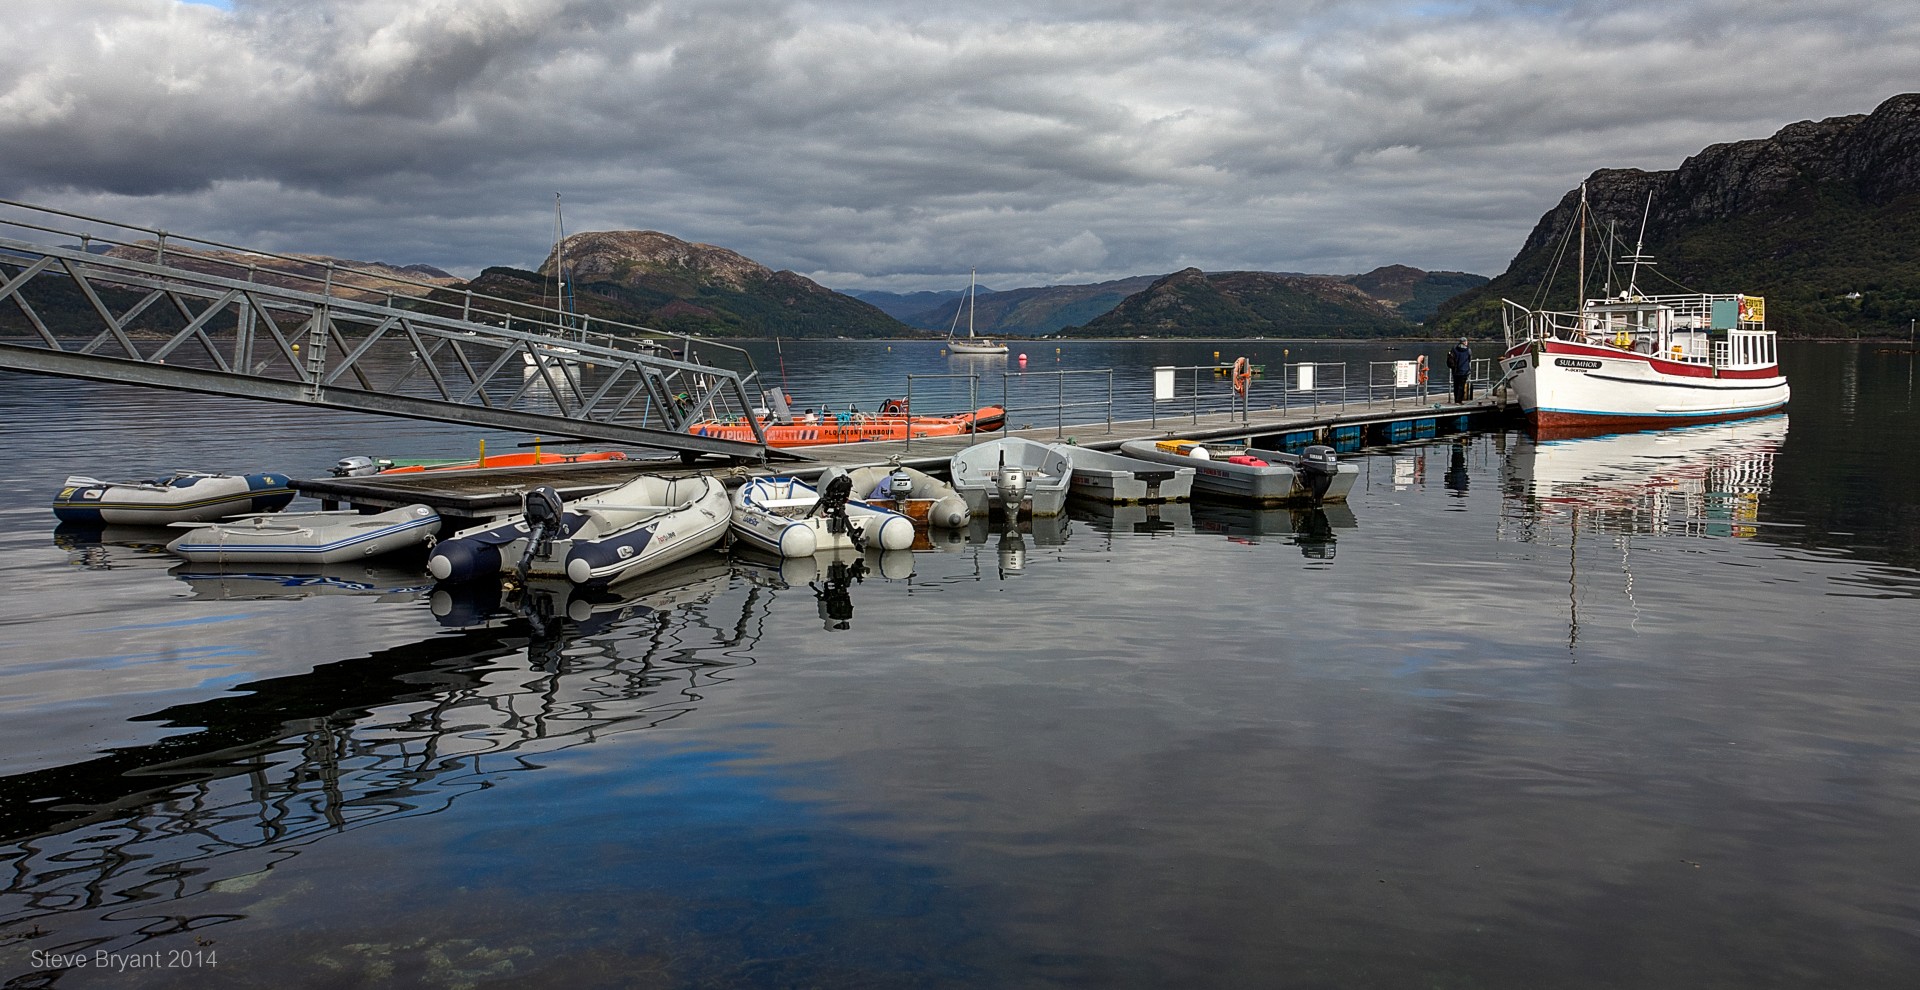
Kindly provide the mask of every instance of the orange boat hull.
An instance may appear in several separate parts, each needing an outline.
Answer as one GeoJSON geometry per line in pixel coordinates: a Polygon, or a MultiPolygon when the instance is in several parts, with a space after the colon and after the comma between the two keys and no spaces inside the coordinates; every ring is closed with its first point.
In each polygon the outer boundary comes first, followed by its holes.
{"type": "Polygon", "coordinates": [[[486,456],[484,460],[440,465],[411,465],[388,468],[378,473],[390,474],[494,468],[525,467],[554,464],[620,460],[628,459],[624,453],[616,451],[604,451],[573,454],[555,453],[520,453],[486,456]]]}
{"type": "MultiPolygon", "coordinates": [[[[814,424],[780,424],[761,422],[769,446],[778,448],[965,435],[971,431],[997,430],[1005,420],[1004,410],[997,406],[987,406],[972,413],[949,416],[925,416],[892,414],[858,415],[844,423],[829,420],[814,424]]],[[[744,422],[724,423],[708,421],[696,425],[689,430],[691,434],[750,443],[757,442],[750,424],[744,422]]]]}

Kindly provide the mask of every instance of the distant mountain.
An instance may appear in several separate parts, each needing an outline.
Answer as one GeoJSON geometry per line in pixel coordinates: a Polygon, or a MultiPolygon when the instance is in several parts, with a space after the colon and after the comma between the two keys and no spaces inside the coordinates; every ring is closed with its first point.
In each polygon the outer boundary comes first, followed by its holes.
{"type": "MultiPolygon", "coordinates": [[[[331,282],[333,294],[362,301],[379,302],[390,297],[420,297],[460,281],[457,277],[428,265],[393,266],[379,261],[358,261],[318,255],[274,256],[254,253],[203,249],[186,250],[170,245],[163,254],[168,266],[241,281],[252,281],[319,293],[331,282]]],[[[133,245],[116,246],[99,253],[118,259],[153,262],[160,256],[157,242],[149,240],[133,245]]]]}
{"type": "MultiPolygon", "coordinates": [[[[924,291],[902,294],[873,290],[844,291],[844,294],[868,303],[903,322],[916,326],[910,318],[937,308],[956,298],[964,298],[967,293],[965,289],[956,290],[924,291]]],[[[983,286],[976,290],[977,295],[989,293],[993,291],[983,286]]]]}
{"type": "Polygon", "coordinates": [[[1430,273],[1403,266],[1389,266],[1358,276],[1297,275],[1262,272],[1205,273],[1194,267],[1157,279],[1146,289],[1128,297],[1112,310],[1080,326],[1063,329],[1063,336],[1241,337],[1246,336],[1317,337],[1366,337],[1424,335],[1418,321],[1439,299],[1487,280],[1479,276],[1455,272],[1430,273]]]}
{"type": "MultiPolygon", "coordinates": [[[[790,271],[774,271],[732,251],[711,245],[687,242],[656,231],[619,231],[572,234],[562,245],[578,312],[662,331],[737,336],[880,337],[906,334],[907,328],[872,305],[827,289],[790,271]]],[[[535,272],[502,267],[489,268],[463,288],[538,305],[554,306],[554,254],[535,272]]]]}
{"type": "MultiPolygon", "coordinates": [[[[1739,292],[1766,297],[1769,328],[1794,336],[1907,335],[1910,320],[1920,317],[1920,93],[1886,99],[1873,113],[1794,123],[1767,138],[1709,146],[1671,171],[1602,168],[1587,179],[1587,199],[1598,222],[1588,228],[1588,295],[1599,296],[1606,286],[1607,258],[1629,254],[1646,217],[1646,251],[1658,264],[1637,274],[1643,293],[1739,292]],[[1605,247],[1608,226],[1618,232],[1614,247],[1605,247]]],[[[1541,218],[1506,271],[1483,287],[1443,304],[1435,320],[1449,332],[1498,333],[1501,298],[1530,303],[1540,294],[1556,255],[1567,259],[1543,296],[1549,308],[1574,308],[1577,247],[1563,247],[1578,217],[1579,191],[1576,187],[1541,218]]]]}
{"type": "MultiPolygon", "coordinates": [[[[975,331],[986,336],[1034,336],[1050,334],[1066,326],[1087,322],[1111,310],[1125,298],[1152,285],[1158,276],[1137,276],[1103,283],[1022,288],[998,292],[978,291],[973,302],[975,331]]],[[[910,325],[944,334],[955,325],[957,314],[960,326],[965,324],[965,292],[933,309],[909,316],[905,321],[910,325]]]]}

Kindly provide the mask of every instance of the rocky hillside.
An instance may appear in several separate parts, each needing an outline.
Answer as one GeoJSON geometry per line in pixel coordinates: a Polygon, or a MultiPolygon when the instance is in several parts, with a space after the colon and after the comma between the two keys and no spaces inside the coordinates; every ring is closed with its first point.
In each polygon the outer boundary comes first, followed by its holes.
{"type": "Polygon", "coordinates": [[[1064,329],[1062,335],[1116,337],[1145,336],[1206,337],[1274,336],[1279,337],[1346,337],[1410,336],[1426,333],[1410,312],[1426,310],[1440,299],[1485,280],[1478,276],[1452,272],[1428,273],[1399,265],[1351,277],[1245,272],[1205,273],[1194,267],[1160,278],[1107,313],[1080,326],[1064,329]]]}
{"type": "MultiPolygon", "coordinates": [[[[580,233],[567,238],[561,249],[575,289],[579,311],[665,331],[747,336],[879,337],[906,334],[906,327],[873,306],[828,289],[790,271],[775,271],[724,247],[688,242],[652,230],[580,233]]],[[[480,283],[525,293],[529,275],[550,289],[556,256],[550,255],[537,274],[490,268],[472,288],[494,293],[480,283]]]]}
{"type": "MultiPolygon", "coordinates": [[[[1658,267],[1640,272],[1638,286],[1649,295],[1683,292],[1743,292],[1767,297],[1769,327],[1793,336],[1907,335],[1908,321],[1920,316],[1920,93],[1885,100],[1873,113],[1790,124],[1769,138],[1710,146],[1669,172],[1603,168],[1589,176],[1588,293],[1598,296],[1606,284],[1608,252],[1604,238],[1610,224],[1618,233],[1612,257],[1629,253],[1646,216],[1646,250],[1658,267]]],[[[1555,256],[1577,219],[1579,195],[1577,187],[1541,218],[1504,274],[1442,306],[1436,320],[1450,332],[1497,333],[1501,297],[1528,303],[1540,295],[1555,256]]],[[[1552,308],[1571,308],[1577,290],[1573,247],[1543,295],[1552,308]]]]}

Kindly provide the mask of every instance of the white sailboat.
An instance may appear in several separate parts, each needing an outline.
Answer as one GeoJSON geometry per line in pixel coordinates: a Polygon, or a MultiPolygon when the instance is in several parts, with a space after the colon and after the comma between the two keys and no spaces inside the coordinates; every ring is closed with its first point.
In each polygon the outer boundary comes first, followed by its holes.
{"type": "MultiPolygon", "coordinates": [[[[560,193],[555,193],[555,237],[553,253],[554,257],[555,311],[559,332],[549,331],[547,335],[559,339],[566,333],[574,330],[573,297],[568,295],[571,289],[564,260],[564,244],[565,236],[560,193]]],[[[529,371],[543,365],[568,371],[576,370],[578,362],[571,356],[579,354],[578,349],[558,344],[542,343],[522,352],[521,359],[529,371]]],[[[543,308],[545,302],[543,285],[543,308]]]]}
{"type": "Polygon", "coordinates": [[[947,346],[952,354],[1006,354],[1009,349],[1006,344],[984,337],[976,337],[974,331],[974,300],[977,269],[971,272],[967,301],[967,311],[968,333],[966,338],[955,338],[960,313],[957,308],[953,324],[950,328],[947,346]]]}

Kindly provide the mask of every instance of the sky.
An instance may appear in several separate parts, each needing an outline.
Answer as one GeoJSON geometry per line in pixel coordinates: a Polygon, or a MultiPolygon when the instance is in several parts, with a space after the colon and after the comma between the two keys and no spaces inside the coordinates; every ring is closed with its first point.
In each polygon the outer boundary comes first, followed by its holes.
{"type": "Polygon", "coordinates": [[[535,268],[552,248],[556,192],[568,232],[645,228],[720,246],[841,290],[961,289],[971,268],[993,288],[1088,282],[1184,269],[1359,273],[1387,264],[1498,275],[1541,215],[1595,168],[1670,169],[1712,143],[1766,137],[1793,121],[1867,112],[1894,94],[1920,89],[1920,24],[1907,0],[1604,0],[1311,0],[1262,4],[1236,0],[964,0],[938,5],[892,0],[10,0],[0,43],[0,197],[251,247],[476,273],[488,264],[535,268]]]}

